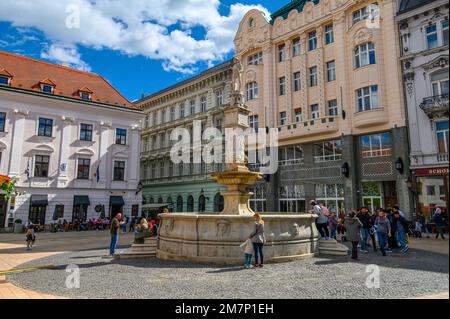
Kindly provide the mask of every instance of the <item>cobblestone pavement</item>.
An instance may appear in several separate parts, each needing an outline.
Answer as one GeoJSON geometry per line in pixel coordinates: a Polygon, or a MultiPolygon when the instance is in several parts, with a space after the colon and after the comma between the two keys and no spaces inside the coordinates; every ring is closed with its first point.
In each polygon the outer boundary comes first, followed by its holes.
{"type": "Polygon", "coordinates": [[[405,255],[391,253],[386,258],[372,252],[361,256],[361,261],[351,263],[347,257],[321,257],[287,263],[266,265],[263,269],[244,270],[240,267],[220,267],[209,265],[182,264],[151,259],[134,259],[118,260],[105,257],[108,250],[96,248],[53,255],[27,262],[19,267],[46,265],[55,265],[57,269],[47,270],[37,270],[7,275],[6,279],[13,285],[22,289],[39,293],[74,298],[263,298],[448,298],[449,284],[449,276],[448,241],[436,241],[432,238],[412,242],[410,251],[405,255]],[[67,276],[66,265],[76,264],[80,266],[80,289],[67,289],[65,284],[67,276]],[[366,288],[366,281],[369,274],[366,270],[368,265],[378,265],[380,272],[380,288],[366,288]]]}

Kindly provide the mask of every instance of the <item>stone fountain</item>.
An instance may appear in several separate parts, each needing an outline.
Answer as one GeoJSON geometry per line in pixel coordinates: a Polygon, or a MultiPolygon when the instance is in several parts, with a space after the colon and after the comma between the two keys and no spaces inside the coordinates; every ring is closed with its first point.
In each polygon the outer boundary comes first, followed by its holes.
{"type": "MultiPolygon", "coordinates": [[[[241,150],[233,157],[233,162],[228,164],[224,172],[212,174],[213,179],[219,184],[226,186],[228,191],[222,193],[224,200],[224,210],[219,214],[174,213],[159,215],[161,220],[156,255],[159,259],[203,263],[228,264],[243,264],[243,250],[238,246],[246,241],[254,228],[253,212],[249,206],[249,199],[251,195],[246,189],[253,185],[263,177],[259,172],[252,172],[246,167],[245,148],[241,146],[235,149],[241,150]]],[[[302,214],[286,214],[275,213],[271,214],[262,214],[265,224],[266,243],[264,248],[265,262],[281,262],[314,256],[317,250],[318,238],[318,232],[315,226],[316,215],[308,213],[302,214]]],[[[225,128],[247,128],[249,110],[243,105],[243,95],[241,91],[241,81],[242,77],[240,63],[235,61],[233,73],[234,91],[231,98],[231,103],[224,110],[225,115],[224,122],[225,128]]]]}

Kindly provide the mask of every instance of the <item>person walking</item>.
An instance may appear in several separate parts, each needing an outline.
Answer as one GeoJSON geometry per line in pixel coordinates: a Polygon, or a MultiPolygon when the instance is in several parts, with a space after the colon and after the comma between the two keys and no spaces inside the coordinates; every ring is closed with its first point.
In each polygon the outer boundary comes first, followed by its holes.
{"type": "Polygon", "coordinates": [[[318,217],[316,221],[316,226],[320,234],[322,239],[328,240],[329,238],[329,231],[327,225],[327,217],[324,213],[321,207],[314,200],[310,202],[310,204],[312,208],[312,213],[318,215],[318,217]]]}
{"type": "Polygon", "coordinates": [[[336,240],[336,234],[338,225],[338,221],[335,212],[332,212],[328,220],[328,225],[330,232],[330,238],[332,238],[336,240]]]}
{"type": "Polygon", "coordinates": [[[391,224],[389,220],[386,216],[386,214],[383,210],[379,210],[379,218],[377,218],[376,222],[377,230],[376,230],[378,238],[380,250],[383,256],[386,256],[386,245],[388,244],[388,240],[391,235],[391,224]]]}
{"type": "Polygon", "coordinates": [[[129,232],[134,232],[135,228],[135,226],[137,218],[135,215],[133,218],[132,216],[130,223],[129,232]]]}
{"type": "Polygon", "coordinates": [[[255,255],[255,267],[261,267],[262,269],[264,262],[264,258],[263,247],[265,242],[264,223],[264,222],[260,214],[256,213],[255,213],[254,217],[255,223],[255,228],[254,230],[248,238],[252,241],[255,255]]]}
{"type": "Polygon", "coordinates": [[[363,226],[361,229],[360,248],[361,252],[366,253],[368,253],[367,246],[368,239],[370,234],[370,230],[372,226],[371,223],[371,219],[367,208],[366,207],[362,207],[357,215],[358,220],[359,219],[363,226]]]}
{"type": "Polygon", "coordinates": [[[110,256],[114,256],[115,254],[115,250],[117,245],[120,227],[125,222],[121,221],[122,219],[122,215],[123,214],[119,213],[111,220],[110,227],[110,233],[111,237],[110,248],[110,256]]]}
{"type": "Polygon", "coordinates": [[[443,240],[445,239],[444,234],[444,229],[445,225],[444,221],[442,217],[442,213],[440,208],[438,207],[437,206],[434,214],[433,219],[436,225],[436,239],[438,239],[440,235],[443,240]]]}
{"type": "Polygon", "coordinates": [[[406,233],[405,233],[408,228],[408,226],[406,220],[401,216],[399,211],[398,210],[394,210],[392,219],[391,223],[392,233],[395,234],[395,237],[398,243],[400,244],[402,253],[406,253],[409,249],[409,248],[406,244],[406,233]]]}
{"type": "Polygon", "coordinates": [[[351,211],[347,217],[345,218],[344,225],[346,229],[346,239],[352,243],[352,251],[351,258],[354,260],[358,260],[358,244],[361,238],[361,230],[363,226],[361,222],[357,217],[355,211],[351,211]]]}
{"type": "Polygon", "coordinates": [[[30,225],[27,230],[26,234],[27,250],[31,250],[36,240],[36,234],[35,236],[34,226],[32,225],[30,225]]]}
{"type": "Polygon", "coordinates": [[[377,245],[376,241],[377,227],[376,223],[379,217],[378,216],[377,212],[373,213],[369,212],[370,220],[371,227],[369,231],[369,235],[371,240],[372,247],[374,252],[377,252],[377,245]]]}
{"type": "Polygon", "coordinates": [[[419,213],[419,217],[422,227],[423,230],[421,231],[424,232],[426,234],[427,238],[430,238],[429,233],[430,235],[430,233],[426,224],[426,219],[424,215],[425,214],[419,213]]]}

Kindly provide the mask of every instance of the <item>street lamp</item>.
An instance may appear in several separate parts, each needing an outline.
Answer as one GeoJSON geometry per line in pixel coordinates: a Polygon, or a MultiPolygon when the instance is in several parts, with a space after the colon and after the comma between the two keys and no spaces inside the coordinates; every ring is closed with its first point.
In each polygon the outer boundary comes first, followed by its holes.
{"type": "Polygon", "coordinates": [[[343,164],[341,168],[341,173],[347,178],[349,177],[350,171],[350,167],[348,163],[347,162],[343,164]]]}
{"type": "Polygon", "coordinates": [[[404,171],[404,163],[401,157],[399,157],[395,163],[395,167],[398,172],[402,175],[404,171]]]}

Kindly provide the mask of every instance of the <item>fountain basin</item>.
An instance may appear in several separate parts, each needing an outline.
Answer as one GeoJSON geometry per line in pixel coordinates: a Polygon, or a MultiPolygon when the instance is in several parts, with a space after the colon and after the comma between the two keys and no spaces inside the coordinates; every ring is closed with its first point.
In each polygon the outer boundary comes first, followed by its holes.
{"type": "MultiPolygon", "coordinates": [[[[163,260],[169,260],[200,263],[208,263],[228,265],[243,264],[244,252],[240,245],[245,242],[254,229],[254,220],[252,216],[229,215],[212,215],[188,213],[179,213],[175,214],[159,214],[161,221],[156,256],[163,260]]],[[[318,233],[315,223],[317,216],[313,214],[290,215],[284,214],[262,215],[265,222],[266,243],[264,247],[265,263],[282,262],[311,257],[316,254],[318,242],[318,233]]]]}

